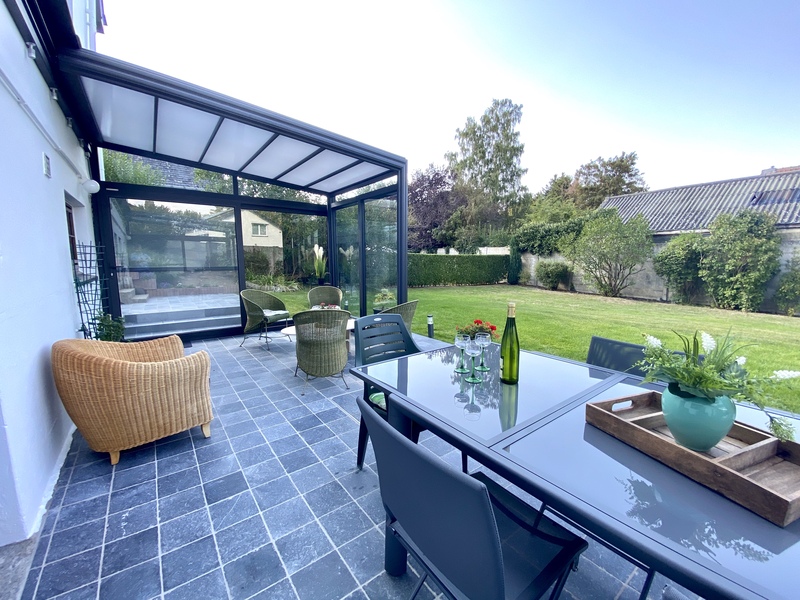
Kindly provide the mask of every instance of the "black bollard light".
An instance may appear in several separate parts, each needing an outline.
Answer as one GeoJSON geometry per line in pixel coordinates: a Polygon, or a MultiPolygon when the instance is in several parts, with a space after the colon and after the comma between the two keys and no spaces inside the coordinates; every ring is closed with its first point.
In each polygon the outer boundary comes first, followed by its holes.
{"type": "Polygon", "coordinates": [[[427,316],[428,338],[433,338],[434,336],[434,327],[433,316],[434,315],[430,314],[427,316]]]}

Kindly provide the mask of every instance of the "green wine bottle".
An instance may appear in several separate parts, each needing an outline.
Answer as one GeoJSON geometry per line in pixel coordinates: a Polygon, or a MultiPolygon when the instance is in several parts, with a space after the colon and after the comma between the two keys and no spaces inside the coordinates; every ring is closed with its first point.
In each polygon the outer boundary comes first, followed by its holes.
{"type": "Polygon", "coordinates": [[[517,384],[519,377],[519,355],[520,349],[515,318],[515,303],[509,303],[507,318],[503,335],[501,342],[500,357],[500,362],[501,382],[507,384],[517,384]]]}

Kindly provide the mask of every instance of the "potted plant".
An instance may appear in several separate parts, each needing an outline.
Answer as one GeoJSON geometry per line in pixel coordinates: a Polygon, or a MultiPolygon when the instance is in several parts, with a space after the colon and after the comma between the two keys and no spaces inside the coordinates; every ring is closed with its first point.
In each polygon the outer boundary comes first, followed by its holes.
{"type": "Polygon", "coordinates": [[[111,315],[107,313],[98,313],[95,323],[96,325],[96,339],[104,341],[109,341],[118,342],[123,341],[125,329],[124,319],[120,317],[115,318],[111,315]]]}
{"type": "Polygon", "coordinates": [[[313,261],[315,273],[319,284],[320,285],[324,284],[324,280],[326,272],[326,266],[327,260],[324,256],[324,249],[317,244],[315,244],[313,249],[314,257],[313,261]]]}
{"type": "Polygon", "coordinates": [[[489,333],[492,339],[498,339],[499,335],[497,332],[497,327],[489,322],[488,320],[475,319],[472,323],[464,326],[456,326],[456,331],[458,334],[469,335],[471,339],[475,339],[475,334],[482,332],[489,333]]]}
{"type": "MultiPolygon", "coordinates": [[[[693,450],[707,451],[718,443],[732,427],[736,414],[734,399],[750,401],[764,411],[768,389],[786,379],[800,376],[800,371],[775,371],[771,377],[755,376],[745,369],[746,359],[740,352],[744,346],[736,346],[730,332],[720,340],[704,332],[695,332],[692,338],[676,333],[683,344],[683,353],[667,349],[657,337],[645,335],[644,358],[636,365],[647,373],[646,381],[661,381],[669,384],[662,394],[662,409],[666,423],[678,443],[693,450]]],[[[773,434],[783,440],[793,438],[793,429],[789,421],[765,412],[770,420],[769,427],[773,434]]]]}
{"type": "Polygon", "coordinates": [[[383,288],[374,296],[373,303],[373,308],[374,312],[379,312],[396,304],[396,297],[388,288],[383,288]]]}

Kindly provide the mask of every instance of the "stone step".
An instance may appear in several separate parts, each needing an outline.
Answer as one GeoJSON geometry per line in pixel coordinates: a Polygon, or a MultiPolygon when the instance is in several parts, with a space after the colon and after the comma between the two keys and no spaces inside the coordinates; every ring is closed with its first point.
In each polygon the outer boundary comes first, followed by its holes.
{"type": "Polygon", "coordinates": [[[126,326],[133,325],[140,325],[160,323],[171,321],[187,321],[195,319],[202,319],[208,317],[212,317],[239,316],[242,312],[238,306],[223,306],[221,307],[184,309],[170,311],[137,313],[125,315],[125,320],[126,326]]]}
{"type": "Polygon", "coordinates": [[[172,319],[159,322],[154,322],[142,324],[128,324],[126,319],[125,340],[131,340],[163,336],[174,334],[182,334],[215,329],[238,327],[242,325],[240,314],[234,315],[209,316],[198,318],[178,320],[172,319]]]}

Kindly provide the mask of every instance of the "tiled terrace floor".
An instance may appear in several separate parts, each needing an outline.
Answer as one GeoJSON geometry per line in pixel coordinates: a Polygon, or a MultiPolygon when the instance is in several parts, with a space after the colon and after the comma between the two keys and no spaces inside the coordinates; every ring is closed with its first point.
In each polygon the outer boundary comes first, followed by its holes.
{"type": "MultiPolygon", "coordinates": [[[[294,343],[281,337],[267,348],[251,337],[241,349],[237,337],[195,343],[187,352],[205,349],[212,355],[211,387],[215,411],[211,439],[203,438],[199,428],[123,453],[119,464],[112,468],[106,455],[93,453],[77,432],[52,498],[22,598],[182,599],[215,598],[303,599],[382,599],[407,598],[417,578],[412,572],[395,579],[383,573],[383,512],[372,450],[362,471],[354,468],[358,426],[355,399],[361,389],[360,382],[348,374],[349,391],[340,379],[317,379],[303,393],[303,379],[294,377],[294,343]]],[[[636,599],[645,577],[641,571],[594,542],[569,579],[563,599],[636,599]]],[[[424,434],[420,443],[458,469],[461,454],[437,438],[424,434]]],[[[658,577],[649,597],[660,598],[665,581],[658,577]]],[[[419,598],[435,598],[436,592],[425,588],[419,598]]]]}

